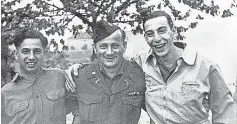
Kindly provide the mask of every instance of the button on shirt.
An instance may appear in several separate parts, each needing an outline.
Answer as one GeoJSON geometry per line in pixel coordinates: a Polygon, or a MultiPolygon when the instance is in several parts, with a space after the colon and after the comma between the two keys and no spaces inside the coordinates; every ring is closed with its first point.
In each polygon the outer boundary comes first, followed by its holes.
{"type": "Polygon", "coordinates": [[[41,69],[41,71],[38,75],[35,80],[26,79],[28,78],[23,75],[18,73],[13,80],[2,88],[2,98],[4,99],[4,103],[2,103],[3,108],[5,111],[6,116],[10,117],[10,124],[66,124],[66,110],[64,97],[65,95],[64,85],[65,79],[64,72],[58,69],[41,69]]]}
{"type": "Polygon", "coordinates": [[[151,123],[156,124],[178,124],[176,123],[185,124],[212,124],[208,119],[208,112],[211,108],[212,114],[212,123],[236,124],[236,120],[235,108],[234,103],[229,90],[224,81],[219,68],[216,64],[206,58],[202,56],[195,50],[191,46],[186,46],[180,58],[177,62],[177,66],[172,74],[168,78],[166,82],[161,75],[160,71],[156,58],[153,54],[152,49],[148,52],[142,53],[138,55],[135,59],[138,64],[142,67],[145,73],[146,83],[146,91],[145,95],[146,101],[146,108],[149,115],[151,119],[151,123]]]}
{"type": "Polygon", "coordinates": [[[135,62],[131,62],[124,60],[121,66],[121,70],[118,71],[118,75],[111,79],[107,76],[99,65],[99,61],[95,60],[89,65],[79,70],[79,76],[73,76],[77,88],[76,93],[67,93],[67,95],[76,96],[77,102],[78,100],[78,105],[73,108],[78,108],[72,110],[73,116],[74,114],[73,124],[137,124],[139,120],[141,112],[141,108],[144,104],[145,84],[145,77],[143,72],[139,66],[135,62]]]}

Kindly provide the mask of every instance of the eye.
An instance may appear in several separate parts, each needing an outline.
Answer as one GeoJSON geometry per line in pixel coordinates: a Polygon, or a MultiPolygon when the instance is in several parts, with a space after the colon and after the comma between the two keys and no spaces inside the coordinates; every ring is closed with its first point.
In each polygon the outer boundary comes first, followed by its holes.
{"type": "Polygon", "coordinates": [[[121,46],[118,44],[114,44],[111,46],[115,49],[117,49],[121,46]]]}
{"type": "Polygon", "coordinates": [[[37,49],[33,52],[35,52],[35,54],[41,54],[42,52],[42,50],[41,49],[37,49]]]}
{"type": "Polygon", "coordinates": [[[22,49],[21,53],[26,54],[28,54],[29,51],[26,49],[22,49]]]}
{"type": "Polygon", "coordinates": [[[153,37],[154,33],[153,31],[148,31],[144,34],[148,37],[153,37]]]}
{"type": "Polygon", "coordinates": [[[167,27],[163,27],[158,29],[159,34],[163,34],[167,32],[167,27]]]}
{"type": "Polygon", "coordinates": [[[101,49],[106,49],[107,47],[107,46],[103,44],[98,47],[101,49]]]}

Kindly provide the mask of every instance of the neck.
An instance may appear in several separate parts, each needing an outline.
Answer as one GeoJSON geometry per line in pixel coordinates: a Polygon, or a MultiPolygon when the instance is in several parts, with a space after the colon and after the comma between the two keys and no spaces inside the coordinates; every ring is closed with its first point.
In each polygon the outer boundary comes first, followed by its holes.
{"type": "Polygon", "coordinates": [[[32,72],[28,72],[23,69],[20,69],[20,74],[25,77],[25,78],[30,80],[34,80],[39,73],[41,69],[40,67],[38,70],[33,73],[32,72]]]}
{"type": "Polygon", "coordinates": [[[170,50],[168,54],[165,56],[159,57],[159,58],[164,64],[168,66],[172,66],[180,57],[182,55],[183,49],[179,48],[175,46],[173,46],[170,50]]]}

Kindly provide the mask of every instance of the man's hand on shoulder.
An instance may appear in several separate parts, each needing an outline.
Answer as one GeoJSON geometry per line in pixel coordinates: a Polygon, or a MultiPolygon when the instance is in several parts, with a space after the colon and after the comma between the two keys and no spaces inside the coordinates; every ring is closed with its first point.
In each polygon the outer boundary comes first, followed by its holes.
{"type": "Polygon", "coordinates": [[[70,69],[66,70],[66,79],[65,86],[68,91],[75,92],[76,90],[75,91],[76,86],[74,81],[73,80],[72,75],[77,76],[79,75],[79,69],[82,69],[85,65],[89,65],[88,64],[84,64],[80,63],[81,64],[75,64],[68,68],[70,69]]]}

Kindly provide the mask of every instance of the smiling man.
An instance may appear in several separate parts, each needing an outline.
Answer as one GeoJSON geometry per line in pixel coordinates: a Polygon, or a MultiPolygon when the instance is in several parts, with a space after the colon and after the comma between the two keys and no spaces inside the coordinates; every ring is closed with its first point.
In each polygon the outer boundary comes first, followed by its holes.
{"type": "Polygon", "coordinates": [[[79,105],[73,111],[74,118],[73,123],[77,124],[137,124],[139,120],[141,112],[141,108],[144,103],[145,85],[145,78],[142,70],[136,63],[128,61],[123,58],[123,55],[125,51],[127,42],[125,40],[125,32],[115,25],[110,24],[104,21],[98,21],[94,28],[93,40],[94,44],[94,50],[96,54],[97,58],[90,64],[80,69],[78,76],[73,76],[76,86],[76,94],[77,100],[79,105]]]}
{"type": "Polygon", "coordinates": [[[20,66],[20,72],[16,74],[12,81],[4,86],[1,91],[3,100],[2,107],[6,112],[1,114],[4,119],[4,115],[9,118],[10,116],[9,122],[2,122],[2,124],[51,124],[66,124],[66,111],[64,95],[65,96],[64,84],[66,79],[62,70],[56,69],[45,69],[40,66],[43,64],[45,49],[48,43],[46,38],[38,31],[30,29],[23,29],[16,33],[14,41],[14,45],[16,46],[16,59],[20,66]]]}
{"type": "Polygon", "coordinates": [[[145,33],[144,36],[150,47],[149,52],[140,53],[135,60],[142,68],[145,73],[146,85],[147,86],[145,95],[147,112],[151,119],[151,124],[225,124],[236,124],[235,106],[229,90],[225,83],[218,65],[200,54],[193,48],[183,43],[175,42],[175,30],[173,22],[170,16],[165,11],[154,11],[147,14],[144,18],[143,25],[145,33]],[[209,111],[212,111],[212,120],[209,120],[209,111]]]}

